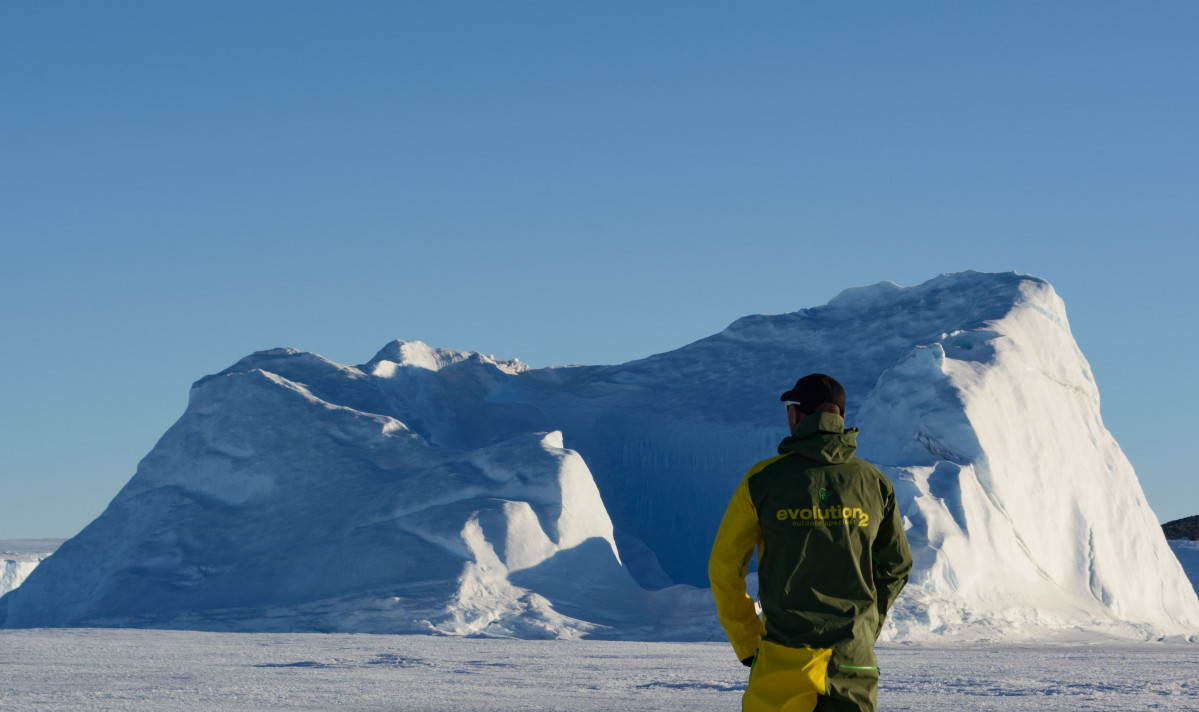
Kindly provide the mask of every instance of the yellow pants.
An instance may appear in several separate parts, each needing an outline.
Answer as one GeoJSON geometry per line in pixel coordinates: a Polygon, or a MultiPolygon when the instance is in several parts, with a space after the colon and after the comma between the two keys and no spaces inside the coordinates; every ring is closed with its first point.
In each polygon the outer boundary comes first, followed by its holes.
{"type": "Polygon", "coordinates": [[[832,649],[790,648],[761,640],[749,678],[748,685],[743,697],[742,708],[744,712],[812,712],[816,707],[818,695],[826,694],[828,669],[832,653],[832,649]]]}

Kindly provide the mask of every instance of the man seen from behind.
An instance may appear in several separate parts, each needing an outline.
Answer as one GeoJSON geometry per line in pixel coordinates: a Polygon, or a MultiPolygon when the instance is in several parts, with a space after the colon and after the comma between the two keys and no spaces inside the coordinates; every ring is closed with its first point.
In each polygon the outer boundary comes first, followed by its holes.
{"type": "Polygon", "coordinates": [[[912,559],[891,482],[876,467],[855,456],[857,428],[844,429],[845,391],[835,379],[821,373],[800,378],[795,387],[782,395],[791,432],[778,446],[779,455],[755,464],[739,482],[717,532],[710,559],[709,574],[719,618],[739,660],[752,668],[742,704],[746,712],[777,710],[788,712],[873,712],[876,708],[878,669],[873,648],[887,613],[910,575],[912,559]],[[761,618],[746,591],[745,575],[756,547],[761,618]]]}

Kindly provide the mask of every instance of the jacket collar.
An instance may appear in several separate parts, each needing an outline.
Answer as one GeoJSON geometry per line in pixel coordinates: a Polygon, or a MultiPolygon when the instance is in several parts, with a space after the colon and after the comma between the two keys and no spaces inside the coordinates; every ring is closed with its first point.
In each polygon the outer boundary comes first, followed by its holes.
{"type": "Polygon", "coordinates": [[[781,442],[778,448],[780,454],[794,453],[808,459],[824,464],[834,464],[846,462],[852,458],[856,449],[857,428],[844,429],[844,419],[839,415],[828,413],[816,413],[807,416],[798,423],[792,434],[781,442]]]}

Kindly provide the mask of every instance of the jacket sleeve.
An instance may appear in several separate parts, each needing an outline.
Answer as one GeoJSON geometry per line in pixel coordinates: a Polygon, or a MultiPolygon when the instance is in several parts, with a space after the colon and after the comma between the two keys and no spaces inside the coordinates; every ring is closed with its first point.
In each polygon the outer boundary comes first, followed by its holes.
{"type": "Polygon", "coordinates": [[[880,634],[887,614],[909,577],[913,566],[913,561],[903,525],[903,519],[898,509],[894,492],[888,483],[884,512],[876,538],[872,545],[873,571],[877,594],[878,622],[876,637],[880,634]]]}
{"type": "Polygon", "coordinates": [[[748,474],[740,483],[727,508],[715,538],[709,562],[709,577],[720,623],[733,646],[738,659],[743,660],[754,655],[758,647],[762,625],[753,600],[747,593],[745,579],[754,549],[759,543],[761,532],[756,510],[749,496],[748,474]]]}

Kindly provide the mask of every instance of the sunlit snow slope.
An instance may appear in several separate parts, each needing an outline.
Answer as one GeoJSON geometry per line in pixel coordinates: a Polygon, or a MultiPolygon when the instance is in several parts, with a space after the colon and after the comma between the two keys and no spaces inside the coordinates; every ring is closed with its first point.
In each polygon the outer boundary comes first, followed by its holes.
{"type": "Polygon", "coordinates": [[[830,372],[848,388],[848,425],[861,427],[859,454],[881,466],[896,483],[918,566],[885,635],[1019,637],[1047,629],[1100,631],[1142,637],[1199,631],[1199,602],[1144,499],[1135,474],[1100,419],[1098,390],[1068,328],[1063,304],[1047,282],[1013,274],[961,273],[905,289],[889,283],[847,290],[824,307],[739,320],[721,333],[671,352],[617,366],[540,369],[411,342],[394,341],[365,365],[351,367],[292,350],[263,351],[195,384],[188,408],[101,517],[37,568],[21,588],[0,602],[6,626],[101,624],[247,629],[427,630],[531,636],[719,637],[705,592],[681,584],[704,587],[708,548],[727,499],[746,468],[773,453],[786,428],[778,395],[806,372],[830,372]]]}

